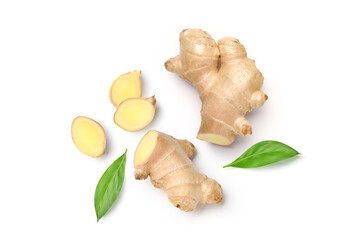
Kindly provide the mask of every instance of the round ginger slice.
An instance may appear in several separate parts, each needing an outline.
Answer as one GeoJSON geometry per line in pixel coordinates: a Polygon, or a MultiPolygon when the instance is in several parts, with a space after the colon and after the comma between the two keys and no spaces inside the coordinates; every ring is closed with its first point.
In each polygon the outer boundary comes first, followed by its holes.
{"type": "Polygon", "coordinates": [[[93,157],[98,157],[104,154],[105,151],[106,137],[103,127],[97,122],[90,118],[82,116],[78,116],[73,120],[71,128],[73,142],[78,149],[80,151],[86,155],[93,157]]]}
{"type": "Polygon", "coordinates": [[[155,106],[156,100],[154,96],[148,98],[130,98],[123,101],[119,106],[117,110],[114,115],[114,121],[118,126],[127,131],[132,132],[138,131],[143,129],[152,121],[155,114],[155,106]]]}
{"type": "Polygon", "coordinates": [[[112,103],[115,107],[119,106],[121,102],[129,98],[135,98],[140,97],[142,96],[141,79],[140,80],[141,75],[141,71],[135,70],[136,71],[129,72],[118,77],[113,83],[110,89],[109,94],[110,99],[112,103]]]}

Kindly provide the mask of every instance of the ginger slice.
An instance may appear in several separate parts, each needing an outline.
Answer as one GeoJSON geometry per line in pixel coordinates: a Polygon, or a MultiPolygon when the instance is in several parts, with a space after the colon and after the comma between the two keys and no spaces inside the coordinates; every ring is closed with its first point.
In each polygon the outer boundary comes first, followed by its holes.
{"type": "Polygon", "coordinates": [[[142,96],[141,79],[140,80],[141,72],[137,70],[135,71],[129,72],[118,77],[113,83],[110,89],[109,94],[110,99],[112,103],[115,107],[118,107],[122,101],[129,98],[133,98],[140,97],[142,96]]]}
{"type": "Polygon", "coordinates": [[[71,128],[72,136],[73,141],[78,150],[87,155],[93,157],[98,157],[102,155],[105,151],[106,137],[103,127],[97,122],[90,118],[82,116],[78,116],[73,120],[71,128]]]}
{"type": "Polygon", "coordinates": [[[137,180],[145,179],[149,176],[154,187],[163,189],[167,194],[170,202],[176,207],[184,211],[193,211],[199,202],[206,204],[211,203],[220,203],[222,200],[222,188],[216,181],[197,171],[190,158],[195,154],[195,148],[193,144],[186,140],[175,139],[174,137],[154,130],[151,130],[142,138],[135,152],[134,158],[135,176],[137,180]]]}
{"type": "Polygon", "coordinates": [[[155,108],[156,100],[154,96],[148,98],[130,98],[123,101],[119,106],[117,110],[114,115],[114,121],[118,126],[127,131],[132,132],[138,131],[144,128],[152,121],[155,114],[155,108]]]}

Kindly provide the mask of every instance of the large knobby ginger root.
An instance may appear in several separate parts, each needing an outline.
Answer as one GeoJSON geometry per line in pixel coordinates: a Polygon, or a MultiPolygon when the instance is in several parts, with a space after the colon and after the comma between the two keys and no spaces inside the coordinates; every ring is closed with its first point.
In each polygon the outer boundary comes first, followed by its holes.
{"type": "Polygon", "coordinates": [[[123,101],[119,106],[117,110],[114,115],[114,121],[118,126],[127,131],[131,132],[138,131],[144,128],[153,120],[155,113],[155,108],[156,100],[154,96],[148,98],[130,98],[123,101]]]}
{"type": "Polygon", "coordinates": [[[140,76],[141,78],[141,72],[137,70],[135,71],[129,72],[118,77],[113,83],[110,89],[109,94],[110,99],[112,103],[115,107],[118,107],[122,101],[126,99],[131,98],[141,97],[142,95],[141,81],[140,76]]]}
{"type": "Polygon", "coordinates": [[[180,37],[180,54],[173,58],[168,60],[165,64],[167,70],[178,74],[184,79],[194,85],[198,91],[202,102],[201,117],[201,124],[197,138],[206,141],[221,145],[230,145],[238,135],[245,136],[252,134],[252,128],[250,124],[244,117],[245,113],[255,108],[261,107],[267,99],[267,95],[260,91],[264,78],[256,66],[254,60],[248,58],[246,51],[242,44],[237,39],[230,37],[226,37],[219,40],[218,45],[212,37],[206,32],[200,29],[188,29],[181,32],[180,37]],[[218,71],[219,57],[221,65],[218,71]]]}
{"type": "Polygon", "coordinates": [[[79,116],[73,120],[71,128],[72,138],[75,145],[81,152],[89,156],[94,157],[98,157],[102,155],[105,151],[106,137],[103,127],[97,122],[92,119],[87,117],[79,116]]]}
{"type": "Polygon", "coordinates": [[[199,202],[204,203],[220,203],[222,200],[222,191],[221,187],[216,181],[197,171],[190,158],[195,154],[195,148],[193,144],[186,140],[180,140],[166,134],[157,131],[151,130],[142,138],[136,150],[134,158],[135,178],[140,180],[145,179],[149,176],[154,187],[161,188],[166,192],[171,203],[178,208],[184,211],[192,211],[199,202]]]}

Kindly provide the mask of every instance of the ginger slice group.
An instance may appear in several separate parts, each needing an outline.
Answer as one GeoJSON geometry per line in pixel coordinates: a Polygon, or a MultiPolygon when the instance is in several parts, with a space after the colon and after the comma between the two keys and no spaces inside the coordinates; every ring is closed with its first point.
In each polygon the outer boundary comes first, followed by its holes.
{"type": "Polygon", "coordinates": [[[112,85],[109,92],[110,99],[113,104],[117,109],[114,115],[114,123],[123,129],[127,131],[132,132],[138,131],[146,127],[153,119],[155,114],[156,100],[154,96],[147,98],[141,98],[142,94],[141,81],[141,72],[137,70],[122,75],[117,78],[112,85]]]}

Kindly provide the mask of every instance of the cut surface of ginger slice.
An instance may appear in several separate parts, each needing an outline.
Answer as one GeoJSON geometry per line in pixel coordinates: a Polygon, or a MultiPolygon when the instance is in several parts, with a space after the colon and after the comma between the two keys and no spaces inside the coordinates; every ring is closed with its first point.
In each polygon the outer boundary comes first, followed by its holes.
{"type": "Polygon", "coordinates": [[[148,98],[130,98],[123,101],[119,106],[117,110],[114,115],[114,121],[118,126],[127,131],[132,132],[138,131],[144,128],[152,121],[155,114],[155,106],[156,100],[154,96],[148,98]]]}
{"type": "Polygon", "coordinates": [[[137,166],[141,164],[147,160],[151,154],[155,147],[157,143],[157,139],[158,135],[157,131],[152,130],[145,134],[144,136],[141,140],[136,150],[134,157],[134,166],[137,166]]]}
{"type": "Polygon", "coordinates": [[[71,128],[72,138],[74,143],[78,150],[87,155],[93,157],[98,157],[102,155],[105,151],[106,136],[103,127],[97,122],[90,118],[82,116],[78,116],[73,120],[71,128]]]}
{"type": "Polygon", "coordinates": [[[109,94],[110,99],[112,103],[115,107],[119,106],[121,102],[129,98],[135,98],[140,97],[142,96],[141,79],[141,72],[137,70],[122,75],[117,78],[113,83],[110,89],[109,94]]]}

